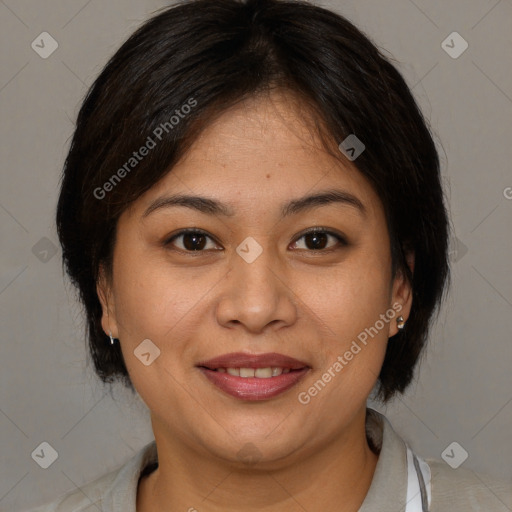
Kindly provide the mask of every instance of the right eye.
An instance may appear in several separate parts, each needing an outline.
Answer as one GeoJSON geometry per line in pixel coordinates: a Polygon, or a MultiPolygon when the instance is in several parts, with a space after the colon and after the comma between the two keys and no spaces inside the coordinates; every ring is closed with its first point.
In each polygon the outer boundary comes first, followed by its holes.
{"type": "Polygon", "coordinates": [[[204,252],[208,239],[213,240],[205,231],[195,228],[189,228],[180,231],[164,242],[164,247],[175,246],[174,241],[181,239],[181,247],[176,247],[183,252],[204,252]]]}

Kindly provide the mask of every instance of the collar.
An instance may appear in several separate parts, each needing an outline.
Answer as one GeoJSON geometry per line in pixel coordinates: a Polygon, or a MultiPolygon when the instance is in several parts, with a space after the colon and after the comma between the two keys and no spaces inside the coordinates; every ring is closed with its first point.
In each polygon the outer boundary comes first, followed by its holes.
{"type": "Polygon", "coordinates": [[[371,442],[379,451],[379,457],[371,484],[366,496],[358,512],[395,512],[406,509],[406,501],[408,476],[407,467],[407,448],[402,439],[398,436],[385,416],[374,410],[367,407],[366,426],[367,436],[371,442]]]}

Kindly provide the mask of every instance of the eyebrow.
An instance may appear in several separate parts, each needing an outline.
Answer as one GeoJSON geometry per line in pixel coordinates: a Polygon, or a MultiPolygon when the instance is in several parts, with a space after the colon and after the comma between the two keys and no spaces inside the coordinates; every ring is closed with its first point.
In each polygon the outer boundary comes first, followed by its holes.
{"type": "MultiPolygon", "coordinates": [[[[342,204],[353,207],[363,218],[367,215],[367,211],[363,203],[354,195],[345,191],[334,189],[328,189],[317,193],[292,200],[281,206],[281,217],[285,217],[303,212],[311,209],[317,207],[335,203],[342,204]]],[[[152,202],[142,215],[142,219],[146,218],[150,214],[158,210],[179,206],[190,208],[209,215],[232,217],[236,214],[229,206],[217,200],[205,197],[179,194],[174,195],[168,196],[158,198],[152,202]]]]}

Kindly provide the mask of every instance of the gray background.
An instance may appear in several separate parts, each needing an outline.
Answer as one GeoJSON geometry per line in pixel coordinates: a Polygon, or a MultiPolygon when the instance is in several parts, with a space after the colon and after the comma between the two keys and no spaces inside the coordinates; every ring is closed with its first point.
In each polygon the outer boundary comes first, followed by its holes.
{"type": "MultiPolygon", "coordinates": [[[[2,325],[0,407],[1,448],[0,483],[0,511],[18,511],[50,500],[119,466],[153,438],[147,408],[138,396],[134,400],[119,384],[113,401],[94,375],[86,354],[81,312],[70,284],[63,279],[54,219],[59,177],[81,99],[99,71],[125,38],[156,9],[170,4],[162,1],[0,0],[0,124],[1,178],[0,203],[0,304],[2,325]],[[30,45],[44,30],[50,33],[60,46],[51,56],[43,60],[30,45]],[[58,452],[58,460],[43,470],[30,455],[45,440],[58,452]]],[[[383,409],[395,428],[421,456],[439,458],[449,444],[456,440],[470,455],[461,466],[500,477],[512,478],[512,372],[512,314],[511,234],[512,208],[512,70],[512,1],[351,0],[321,3],[345,15],[400,62],[399,67],[431,123],[437,139],[456,238],[452,239],[453,287],[433,332],[417,378],[405,396],[383,409]],[[455,30],[470,44],[459,58],[450,57],[440,44],[455,30]]]]}

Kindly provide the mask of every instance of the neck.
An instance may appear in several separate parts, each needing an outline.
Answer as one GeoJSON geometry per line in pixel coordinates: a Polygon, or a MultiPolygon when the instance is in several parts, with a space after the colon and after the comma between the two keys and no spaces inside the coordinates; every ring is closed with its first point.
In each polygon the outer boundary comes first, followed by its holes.
{"type": "Polygon", "coordinates": [[[159,467],[149,475],[140,479],[137,497],[137,512],[156,512],[174,510],[221,512],[256,512],[262,509],[266,512],[289,512],[299,510],[317,510],[343,512],[358,512],[370,486],[379,456],[372,452],[367,441],[365,431],[365,408],[354,420],[347,432],[320,445],[316,445],[306,453],[302,450],[300,459],[288,464],[280,463],[279,468],[273,468],[267,464],[263,470],[257,464],[240,467],[240,463],[221,461],[216,457],[206,458],[192,447],[166,437],[159,438],[155,435],[158,447],[159,467]]]}

